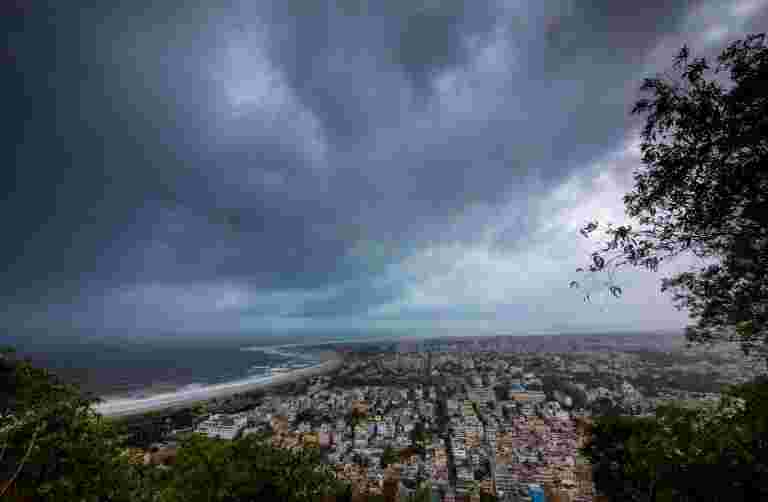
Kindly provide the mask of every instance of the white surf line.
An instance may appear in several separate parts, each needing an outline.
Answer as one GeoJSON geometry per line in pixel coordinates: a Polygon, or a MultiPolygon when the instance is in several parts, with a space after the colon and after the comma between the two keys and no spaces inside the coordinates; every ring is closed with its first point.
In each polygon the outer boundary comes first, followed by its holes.
{"type": "MultiPolygon", "coordinates": [[[[345,338],[326,341],[291,344],[264,346],[250,346],[241,348],[242,351],[260,351],[264,352],[271,351],[282,356],[274,349],[290,348],[297,347],[310,346],[327,345],[337,343],[362,343],[388,341],[392,341],[390,337],[379,337],[377,338],[360,339],[352,338],[345,338]]],[[[290,354],[292,355],[300,356],[299,354],[290,354]]]]}
{"type": "Polygon", "coordinates": [[[294,358],[314,361],[318,358],[301,353],[288,352],[279,349],[294,347],[303,345],[295,344],[297,345],[285,346],[275,346],[261,347],[257,346],[251,347],[244,347],[239,350],[246,351],[261,352],[266,354],[270,354],[288,358],[294,358]]]}

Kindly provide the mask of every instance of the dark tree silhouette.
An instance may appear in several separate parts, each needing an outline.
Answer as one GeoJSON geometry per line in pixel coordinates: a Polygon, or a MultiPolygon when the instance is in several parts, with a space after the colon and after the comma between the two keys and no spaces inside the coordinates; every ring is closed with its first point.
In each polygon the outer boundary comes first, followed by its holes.
{"type": "Polygon", "coordinates": [[[13,350],[3,349],[0,353],[0,501],[7,495],[25,496],[37,500],[97,500],[95,499],[116,501],[143,500],[130,494],[133,473],[125,457],[120,454],[118,433],[90,407],[94,399],[84,397],[76,387],[63,383],[58,377],[44,369],[35,367],[27,360],[17,358],[13,350]]]}
{"type": "Polygon", "coordinates": [[[635,501],[639,502],[678,501],[766,500],[768,496],[768,380],[759,379],[753,382],[728,389],[720,402],[713,406],[696,409],[671,405],[657,409],[655,416],[642,418],[621,416],[599,417],[588,427],[590,441],[581,451],[592,463],[596,490],[612,501],[635,501]]]}
{"type": "MultiPolygon", "coordinates": [[[[614,271],[625,264],[655,271],[666,260],[689,252],[703,260],[701,266],[662,280],[661,291],[671,290],[677,309],[687,309],[693,324],[685,329],[688,343],[739,342],[744,352],[768,359],[768,49],[766,34],[757,34],[735,42],[724,50],[712,66],[705,58],[691,59],[689,48],[683,47],[673,64],[676,75],[645,79],[640,91],[651,95],[636,102],[632,113],[646,115],[641,146],[643,166],[634,172],[635,188],[623,198],[627,215],[639,223],[639,227],[606,225],[604,247],[591,255],[590,266],[576,271],[591,274],[614,271]]],[[[580,232],[587,238],[602,226],[596,221],[586,225],[580,232]]],[[[615,297],[623,293],[610,276],[609,290],[615,297]]],[[[570,287],[580,287],[579,282],[573,280],[570,287]]]]}

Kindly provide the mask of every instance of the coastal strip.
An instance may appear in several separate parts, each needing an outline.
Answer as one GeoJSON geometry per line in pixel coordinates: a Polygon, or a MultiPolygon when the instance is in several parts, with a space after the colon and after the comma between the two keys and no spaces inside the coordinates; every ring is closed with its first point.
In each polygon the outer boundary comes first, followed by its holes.
{"type": "Polygon", "coordinates": [[[98,403],[93,407],[96,412],[106,417],[124,417],[156,411],[189,406],[196,403],[259,389],[265,389],[273,386],[291,383],[309,377],[331,372],[341,367],[343,360],[340,355],[336,355],[332,358],[314,366],[272,376],[246,379],[190,389],[184,389],[169,393],[165,393],[138,399],[116,399],[98,403]]]}

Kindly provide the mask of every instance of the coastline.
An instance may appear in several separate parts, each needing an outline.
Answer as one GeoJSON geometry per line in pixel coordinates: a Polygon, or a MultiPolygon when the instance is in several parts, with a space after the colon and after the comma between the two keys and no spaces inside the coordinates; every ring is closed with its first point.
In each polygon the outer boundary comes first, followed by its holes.
{"type": "Polygon", "coordinates": [[[343,359],[340,354],[336,354],[331,358],[313,366],[281,374],[264,377],[250,378],[195,388],[153,395],[148,397],[136,399],[114,399],[93,405],[95,411],[105,417],[112,418],[125,417],[163,410],[187,407],[193,404],[258,389],[266,389],[273,386],[291,383],[310,377],[336,370],[341,366],[343,359]]]}

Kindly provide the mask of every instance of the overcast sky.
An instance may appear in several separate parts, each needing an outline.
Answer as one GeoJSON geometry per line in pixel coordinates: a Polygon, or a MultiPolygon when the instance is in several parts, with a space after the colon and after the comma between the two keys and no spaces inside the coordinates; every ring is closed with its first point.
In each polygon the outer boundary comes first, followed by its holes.
{"type": "Polygon", "coordinates": [[[4,7],[3,23],[11,32],[2,62],[12,75],[4,106],[13,163],[0,169],[2,229],[0,293],[5,327],[16,329],[63,326],[144,332],[240,331],[293,328],[322,329],[375,327],[533,332],[597,329],[679,329],[687,320],[659,290],[660,274],[624,271],[618,278],[626,293],[620,300],[600,297],[589,306],[568,285],[595,245],[577,233],[587,220],[623,221],[622,195],[631,188],[632,170],[640,165],[638,131],[642,118],[629,115],[643,78],[670,67],[674,54],[687,42],[695,55],[713,55],[729,42],[766,28],[768,0],[624,1],[385,0],[180,2],[173,0],[102,1],[80,8],[73,2],[16,1],[16,7],[4,7]]]}

